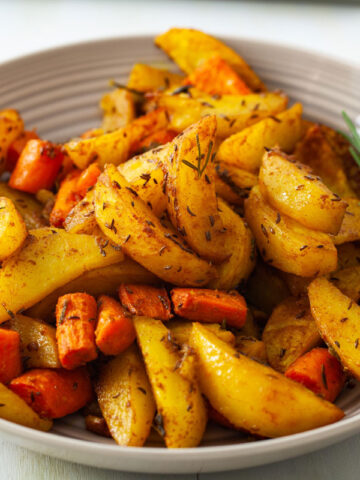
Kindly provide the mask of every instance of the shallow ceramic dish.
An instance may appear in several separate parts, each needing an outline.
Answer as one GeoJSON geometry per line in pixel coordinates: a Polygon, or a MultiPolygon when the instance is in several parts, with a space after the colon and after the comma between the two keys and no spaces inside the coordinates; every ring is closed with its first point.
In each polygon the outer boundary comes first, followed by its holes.
{"type": "MultiPolygon", "coordinates": [[[[0,433],[2,437],[35,451],[80,463],[99,467],[148,473],[190,473],[228,470],[258,465],[286,459],[325,447],[360,431],[360,384],[353,389],[345,391],[337,403],[346,411],[346,417],[338,423],[289,437],[251,442],[244,436],[215,427],[207,431],[203,444],[197,449],[167,450],[153,440],[144,448],[121,448],[112,441],[92,434],[84,429],[83,418],[79,415],[73,415],[56,422],[52,433],[41,433],[0,419],[0,433]]],[[[153,46],[153,37],[144,36],[91,42],[55,49],[18,59],[0,66],[0,108],[15,108],[20,110],[28,128],[36,127],[42,137],[61,142],[99,124],[98,99],[108,87],[108,80],[114,78],[123,83],[135,61],[173,67],[164,54],[153,46]]],[[[291,99],[301,101],[305,108],[305,114],[308,118],[324,122],[334,127],[343,127],[340,113],[344,108],[352,118],[360,113],[360,67],[343,64],[319,55],[275,45],[233,38],[224,38],[225,42],[241,53],[270,88],[281,88],[290,95],[291,99]]]]}

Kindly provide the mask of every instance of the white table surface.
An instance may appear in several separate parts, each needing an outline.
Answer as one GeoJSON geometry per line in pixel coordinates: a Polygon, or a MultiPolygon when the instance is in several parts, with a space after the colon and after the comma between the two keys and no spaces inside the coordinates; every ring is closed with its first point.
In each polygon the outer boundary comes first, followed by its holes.
{"type": "MultiPolygon", "coordinates": [[[[229,34],[270,41],[317,51],[351,62],[360,64],[360,7],[343,4],[340,0],[337,5],[321,2],[317,4],[293,2],[189,1],[147,1],[71,0],[22,0],[0,0],[0,62],[46,48],[89,39],[164,31],[171,26],[184,26],[198,28],[217,34],[229,34]]],[[[358,478],[360,467],[360,434],[330,448],[295,459],[262,467],[227,473],[175,476],[164,476],[121,473],[85,467],[39,455],[0,440],[0,479],[15,480],[69,479],[80,480],[152,480],[160,478],[187,480],[199,478],[203,480],[264,480],[306,479],[349,480],[358,478]]]]}

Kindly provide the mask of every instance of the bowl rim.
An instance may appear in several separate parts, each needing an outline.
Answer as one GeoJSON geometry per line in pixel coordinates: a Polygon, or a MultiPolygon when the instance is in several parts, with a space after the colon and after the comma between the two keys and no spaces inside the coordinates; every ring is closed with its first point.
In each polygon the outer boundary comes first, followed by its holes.
{"type": "MultiPolygon", "coordinates": [[[[283,437],[259,440],[255,442],[238,443],[212,446],[201,446],[196,448],[168,449],[161,447],[122,447],[116,444],[110,444],[80,439],[51,432],[41,432],[0,418],[0,431],[8,434],[26,438],[42,445],[60,449],[76,448],[85,449],[89,453],[108,455],[124,453],[129,457],[135,459],[142,453],[147,456],[155,457],[159,462],[165,454],[169,461],[178,460],[185,455],[188,460],[194,459],[198,460],[208,455],[219,455],[223,458],[232,457],[237,453],[242,455],[251,454],[263,454],[272,451],[278,451],[284,448],[290,450],[303,441],[308,445],[313,445],[326,439],[330,443],[338,437],[344,438],[360,432],[360,412],[349,417],[345,417],[338,422],[311,430],[283,437]]],[[[285,56],[295,53],[313,61],[321,61],[325,63],[332,69],[340,68],[350,70],[360,76],[360,64],[341,60],[333,56],[303,48],[282,45],[278,42],[270,42],[263,40],[233,35],[215,35],[220,39],[231,44],[233,42],[240,42],[258,49],[265,46],[270,49],[277,49],[282,51],[285,56]]],[[[21,62],[39,58],[60,52],[68,52],[75,48],[89,47],[101,44],[105,45],[112,42],[143,41],[153,40],[155,33],[135,34],[120,36],[102,37],[97,39],[85,40],[57,46],[18,56],[0,63],[0,69],[13,66],[21,62]]],[[[276,460],[268,460],[261,463],[269,463],[276,460]]]]}

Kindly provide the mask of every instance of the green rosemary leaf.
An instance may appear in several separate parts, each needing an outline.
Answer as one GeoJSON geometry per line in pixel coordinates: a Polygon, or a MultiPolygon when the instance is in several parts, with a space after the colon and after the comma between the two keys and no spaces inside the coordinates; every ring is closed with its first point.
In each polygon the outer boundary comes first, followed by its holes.
{"type": "Polygon", "coordinates": [[[198,171],[198,168],[190,162],[186,160],[182,160],[183,163],[189,167],[197,171],[198,171]]]}

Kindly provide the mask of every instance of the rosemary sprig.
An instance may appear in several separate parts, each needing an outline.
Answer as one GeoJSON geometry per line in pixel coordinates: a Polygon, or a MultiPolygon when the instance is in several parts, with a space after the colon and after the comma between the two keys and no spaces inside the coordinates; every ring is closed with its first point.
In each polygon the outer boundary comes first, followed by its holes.
{"type": "Polygon", "coordinates": [[[358,166],[360,167],[360,135],[357,130],[356,127],[346,112],[342,110],[342,115],[345,122],[350,132],[350,134],[345,133],[340,131],[339,133],[345,137],[350,143],[349,151],[353,157],[358,166]]]}
{"type": "Polygon", "coordinates": [[[197,133],[196,138],[197,145],[198,151],[198,155],[196,159],[197,160],[197,164],[196,165],[184,159],[183,158],[182,162],[189,167],[197,171],[199,179],[202,175],[206,169],[211,157],[211,161],[212,163],[215,157],[215,153],[216,152],[212,153],[213,145],[213,141],[209,142],[208,148],[206,156],[201,151],[201,149],[199,137],[197,133]]]}

